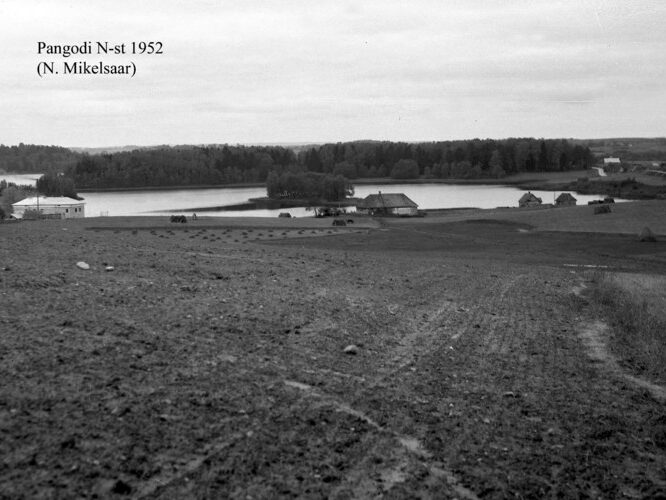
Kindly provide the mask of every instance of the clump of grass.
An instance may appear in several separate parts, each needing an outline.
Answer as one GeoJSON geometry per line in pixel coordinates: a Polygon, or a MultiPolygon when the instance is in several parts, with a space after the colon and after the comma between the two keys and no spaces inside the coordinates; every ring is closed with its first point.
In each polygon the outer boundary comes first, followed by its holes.
{"type": "Polygon", "coordinates": [[[595,278],[595,286],[592,292],[592,300],[599,305],[614,327],[611,342],[611,347],[619,357],[637,371],[659,381],[666,381],[666,313],[650,308],[648,302],[642,294],[622,286],[606,274],[598,274],[595,278]]]}

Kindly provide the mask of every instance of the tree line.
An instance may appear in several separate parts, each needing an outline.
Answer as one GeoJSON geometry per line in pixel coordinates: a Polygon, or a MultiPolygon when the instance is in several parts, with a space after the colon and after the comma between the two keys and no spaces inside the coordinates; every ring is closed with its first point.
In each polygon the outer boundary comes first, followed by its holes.
{"type": "Polygon", "coordinates": [[[497,178],[520,172],[559,171],[587,168],[594,164],[594,157],[588,147],[563,140],[526,139],[450,141],[414,144],[399,142],[376,142],[368,141],[327,144],[303,148],[297,153],[292,149],[276,146],[167,147],[82,157],[70,171],[77,188],[120,188],[153,186],[234,184],[243,183],[265,183],[272,172],[279,176],[296,166],[306,172],[339,175],[348,179],[392,177],[398,179],[418,178],[497,178]]]}
{"type": "Polygon", "coordinates": [[[113,188],[181,186],[253,183],[265,183],[270,171],[279,171],[297,163],[296,155],[291,149],[281,147],[225,146],[219,147],[167,147],[155,149],[143,149],[122,153],[86,156],[77,162],[71,170],[70,174],[78,188],[113,188]]]}
{"type": "Polygon", "coordinates": [[[55,146],[27,145],[22,143],[16,146],[0,145],[0,171],[16,173],[44,173],[50,170],[54,170],[60,172],[65,172],[72,168],[84,155],[75,152],[67,148],[55,146]]]}
{"type": "Polygon", "coordinates": [[[364,141],[324,144],[293,149],[279,146],[238,146],[228,145],[209,147],[190,146],[147,148],[108,154],[92,155],[75,153],[63,148],[48,146],[0,146],[0,165],[12,165],[5,170],[18,172],[34,170],[32,166],[64,173],[73,181],[77,189],[92,189],[266,183],[271,173],[279,178],[289,172],[311,172],[353,179],[362,178],[392,178],[396,179],[429,178],[437,179],[458,178],[468,179],[497,178],[521,172],[558,171],[586,168],[594,164],[594,156],[588,147],[575,141],[526,138],[500,140],[482,139],[420,143],[364,141]]]}
{"type": "Polygon", "coordinates": [[[378,177],[411,178],[419,177],[434,178],[496,178],[521,172],[560,171],[588,168],[594,164],[595,158],[588,147],[562,139],[552,140],[521,138],[523,139],[446,141],[414,144],[401,142],[375,142],[369,141],[328,144],[302,151],[299,155],[299,161],[311,171],[339,173],[349,178],[371,178],[378,177]]]}

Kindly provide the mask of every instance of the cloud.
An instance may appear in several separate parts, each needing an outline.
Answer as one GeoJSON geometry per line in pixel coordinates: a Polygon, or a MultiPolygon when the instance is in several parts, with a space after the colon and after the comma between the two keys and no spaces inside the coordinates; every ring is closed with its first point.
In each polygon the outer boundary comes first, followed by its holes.
{"type": "Polygon", "coordinates": [[[65,1],[6,0],[0,4],[0,41],[8,50],[0,80],[4,93],[0,111],[5,119],[0,131],[4,141],[63,143],[82,145],[115,145],[124,143],[207,142],[260,142],[351,139],[372,137],[397,139],[524,135],[547,136],[600,136],[623,130],[622,135],[634,135],[650,126],[649,135],[664,135],[664,123],[652,116],[641,121],[639,112],[666,106],[662,83],[666,74],[666,34],[661,28],[666,20],[666,4],[656,0],[634,2],[589,0],[576,3],[538,0],[529,2],[420,0],[407,3],[394,1],[196,1],[186,4],[173,0],[132,2],[100,0],[84,4],[65,1]],[[164,56],[132,56],[139,70],[135,79],[79,77],[40,79],[35,75],[36,44],[39,39],[53,43],[79,43],[86,40],[108,40],[115,43],[156,39],[164,42],[164,56]],[[531,114],[547,114],[548,120],[525,119],[531,114]]]}

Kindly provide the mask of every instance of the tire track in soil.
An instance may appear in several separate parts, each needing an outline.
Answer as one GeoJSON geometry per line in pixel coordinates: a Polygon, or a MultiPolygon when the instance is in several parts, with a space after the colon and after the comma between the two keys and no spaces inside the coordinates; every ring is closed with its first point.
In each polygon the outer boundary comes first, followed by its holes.
{"type": "MultiPolygon", "coordinates": [[[[509,272],[515,279],[508,281],[500,279],[493,285],[475,284],[476,302],[467,313],[468,321],[462,325],[451,317],[445,327],[451,334],[453,351],[445,345],[423,360],[430,372],[432,399],[439,399],[441,403],[432,405],[431,415],[438,414],[436,426],[432,417],[422,438],[435,458],[445,463],[466,485],[472,485],[479,496],[502,497],[519,493],[528,496],[577,495],[589,487],[616,493],[623,483],[617,480],[608,486],[598,479],[600,474],[621,477],[647,465],[645,459],[630,460],[625,466],[608,458],[614,447],[638,446],[640,456],[652,457],[646,484],[659,484],[657,471],[660,460],[646,444],[640,430],[605,448],[599,458],[590,454],[590,448],[599,450],[602,445],[595,436],[605,436],[604,425],[620,426],[625,414],[621,409],[628,404],[634,405],[626,421],[638,420],[646,409],[629,400],[631,393],[618,393],[618,385],[594,373],[594,367],[586,363],[576,328],[579,320],[569,295],[574,279],[553,268],[541,268],[522,273],[509,272]]],[[[413,391],[427,384],[427,380],[419,380],[413,391]]]]}
{"type": "MultiPolygon", "coordinates": [[[[472,412],[482,410],[485,399],[492,399],[491,393],[504,392],[516,395],[515,381],[524,377],[516,365],[507,371],[505,358],[510,357],[513,351],[520,348],[522,338],[516,334],[536,312],[527,303],[515,304],[515,292],[531,281],[528,274],[518,274],[507,280],[504,274],[487,271],[487,276],[495,279],[475,284],[466,290],[463,296],[470,297],[466,307],[456,309],[456,314],[448,317],[442,326],[449,335],[451,345],[431,355],[433,359],[443,358],[448,360],[452,368],[447,371],[445,381],[452,389],[449,399],[448,418],[463,418],[469,411],[466,404],[454,396],[461,392],[464,399],[474,392],[483,394],[472,412]],[[498,363],[501,373],[497,380],[489,380],[490,374],[498,371],[498,363]],[[494,389],[499,384],[502,389],[494,389]]],[[[454,462],[456,454],[465,452],[466,444],[478,434],[478,428],[474,425],[464,425],[457,428],[455,434],[447,436],[448,446],[452,451],[447,454],[449,461],[454,462]]],[[[492,418],[487,425],[503,421],[505,417],[504,410],[501,406],[488,413],[492,418]]],[[[493,447],[492,434],[488,434],[480,445],[489,448],[493,447]]]]}
{"type": "MultiPolygon", "coordinates": [[[[441,271],[440,267],[423,273],[422,282],[429,285],[429,289],[421,292],[430,300],[424,306],[413,308],[400,308],[394,335],[399,335],[399,343],[385,358],[378,368],[376,377],[370,377],[364,392],[369,393],[384,392],[386,401],[390,401],[396,397],[412,402],[417,392],[411,393],[411,386],[400,383],[403,375],[417,373],[420,359],[445,346],[452,350],[451,344],[461,336],[474,334],[478,325],[470,325],[467,313],[472,309],[473,297],[464,293],[461,301],[455,301],[449,298],[441,302],[432,303],[432,297],[438,297],[442,287],[456,290],[456,297],[461,291],[459,280],[465,280],[465,273],[448,273],[443,282],[431,279],[441,271]]],[[[390,491],[392,486],[410,480],[410,475],[406,471],[412,471],[411,477],[417,477],[413,462],[409,456],[394,450],[389,464],[375,472],[381,478],[383,491],[390,491]]],[[[464,498],[476,497],[473,491],[463,486],[458,478],[440,461],[433,460],[431,453],[426,451],[427,465],[427,474],[450,485],[456,485],[458,495],[464,498]]],[[[368,490],[368,481],[364,479],[370,458],[380,452],[377,447],[382,447],[382,443],[378,443],[368,451],[355,467],[356,474],[347,478],[347,483],[355,484],[353,497],[369,496],[368,491],[377,491],[377,484],[368,490]]],[[[491,295],[503,297],[509,286],[497,280],[488,290],[491,295]],[[504,290],[498,292],[497,287],[504,290]]],[[[421,438],[410,437],[400,442],[425,451],[421,438]]],[[[437,490],[437,484],[429,484],[430,488],[437,490]]],[[[416,423],[412,427],[419,429],[416,423]]],[[[403,409],[396,408],[397,413],[403,409]]]]}
{"type": "MultiPolygon", "coordinates": [[[[353,473],[347,476],[346,481],[330,494],[334,499],[345,490],[352,489],[353,498],[366,497],[388,491],[394,484],[405,481],[404,471],[410,466],[411,459],[415,458],[433,476],[444,481],[459,498],[470,500],[479,500],[475,493],[462,485],[452,472],[446,470],[441,463],[432,461],[432,456],[423,446],[419,440],[411,436],[402,435],[383,426],[364,413],[344,403],[322,393],[307,384],[291,380],[283,380],[286,386],[302,392],[308,397],[319,400],[318,405],[324,405],[363,421],[380,434],[392,441],[392,448],[399,447],[398,454],[398,464],[388,469],[384,469],[378,472],[382,479],[381,485],[369,483],[366,479],[368,475],[368,459],[372,454],[368,453],[357,463],[353,473]]],[[[377,451],[377,443],[372,450],[377,451]]],[[[392,455],[396,454],[393,448],[392,455]]]]}
{"type": "MultiPolygon", "coordinates": [[[[466,499],[477,498],[473,491],[463,486],[453,473],[441,462],[434,460],[418,438],[395,431],[389,425],[382,425],[352,404],[317,390],[307,384],[293,380],[285,380],[285,385],[303,392],[306,396],[319,400],[319,404],[328,406],[366,422],[383,437],[369,447],[340,485],[335,490],[331,497],[350,495],[354,498],[371,497],[389,492],[394,485],[400,484],[412,477],[425,474],[441,487],[442,481],[450,489],[453,496],[466,499]],[[382,466],[373,463],[373,458],[379,455],[384,458],[382,466]]],[[[441,343],[450,341],[443,327],[451,316],[458,316],[458,321],[462,321],[460,314],[465,309],[450,299],[434,307],[430,302],[413,308],[388,304],[380,316],[391,318],[388,338],[398,338],[397,345],[381,357],[373,376],[352,377],[356,382],[360,382],[364,393],[385,393],[389,402],[397,393],[402,397],[409,396],[396,380],[404,370],[412,371],[420,358],[437,347],[441,343]]],[[[414,303],[420,303],[429,292],[422,292],[413,297],[414,303]]],[[[377,311],[368,311],[378,324],[388,326],[385,321],[378,321],[377,311]]],[[[428,283],[426,277],[432,274],[429,269],[423,273],[423,282],[428,283]]],[[[418,277],[413,277],[412,281],[418,281],[418,277]]],[[[430,486],[438,489],[436,484],[430,486]]]]}

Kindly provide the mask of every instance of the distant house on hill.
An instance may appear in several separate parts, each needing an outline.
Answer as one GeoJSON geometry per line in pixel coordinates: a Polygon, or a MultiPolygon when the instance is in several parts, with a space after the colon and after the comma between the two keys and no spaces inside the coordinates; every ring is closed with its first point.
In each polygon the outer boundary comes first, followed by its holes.
{"type": "Polygon", "coordinates": [[[536,206],[541,205],[543,199],[536,197],[533,193],[529,192],[523,195],[519,200],[519,207],[523,207],[536,206]]]}
{"type": "Polygon", "coordinates": [[[403,193],[380,193],[369,195],[357,205],[357,212],[372,215],[384,215],[407,216],[414,216],[418,215],[418,205],[403,193]]]}
{"type": "Polygon", "coordinates": [[[610,173],[617,173],[623,171],[622,163],[620,158],[612,157],[604,158],[604,165],[603,170],[610,173]]]}
{"type": "Polygon", "coordinates": [[[555,203],[556,206],[575,206],[577,202],[576,198],[574,197],[569,193],[562,193],[556,198],[555,203]]]}
{"type": "Polygon", "coordinates": [[[28,198],[12,204],[13,210],[13,217],[18,219],[25,218],[57,218],[61,219],[68,218],[83,218],[85,203],[84,201],[66,197],[48,197],[41,196],[28,198]]]}

